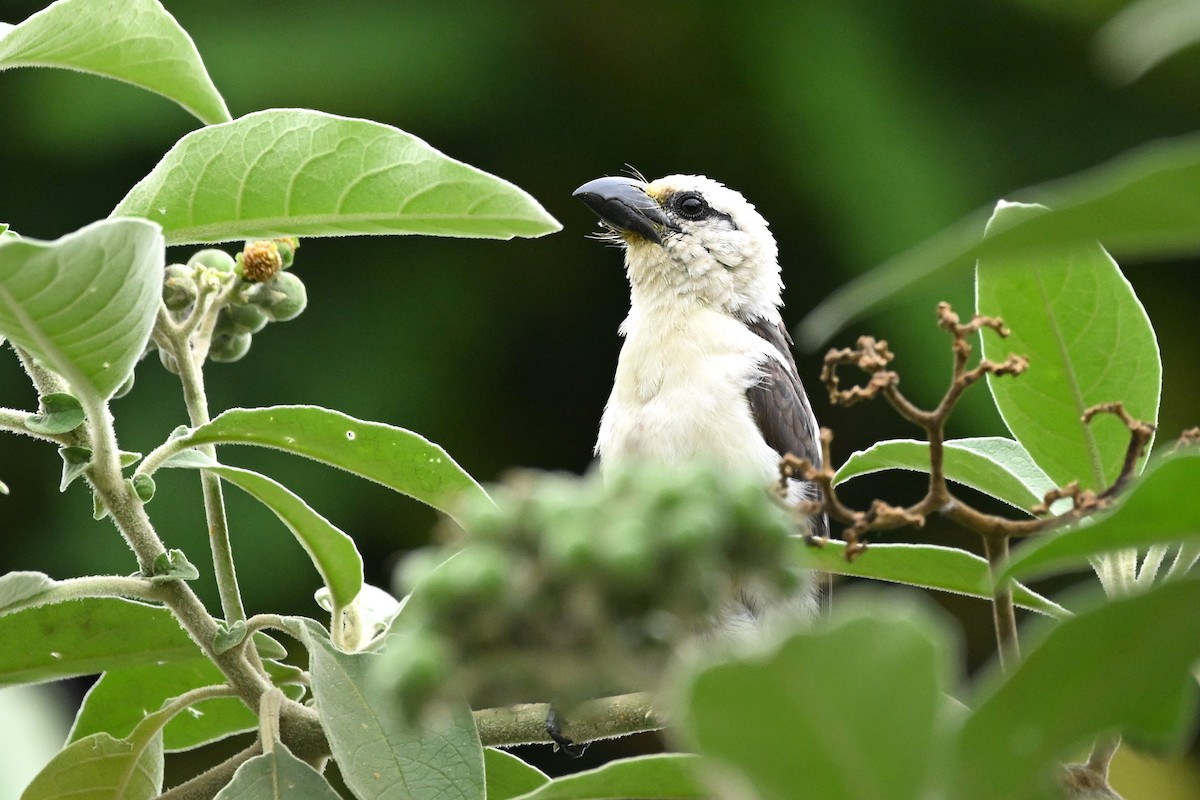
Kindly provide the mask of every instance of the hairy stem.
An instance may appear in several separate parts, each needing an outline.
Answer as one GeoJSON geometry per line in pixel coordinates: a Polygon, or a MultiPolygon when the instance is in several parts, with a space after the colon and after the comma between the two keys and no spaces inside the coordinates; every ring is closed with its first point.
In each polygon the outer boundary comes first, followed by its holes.
{"type": "Polygon", "coordinates": [[[135,577],[107,576],[89,576],[58,581],[45,591],[4,607],[5,614],[46,605],[87,598],[131,598],[151,602],[162,601],[163,595],[158,586],[143,578],[135,577]]]}
{"type": "MultiPolygon", "coordinates": [[[[200,476],[215,576],[225,620],[228,624],[245,620],[246,615],[239,589],[229,536],[229,530],[220,477],[205,471],[200,476]]],[[[171,323],[164,309],[160,308],[159,325],[166,332],[163,343],[170,347],[177,363],[186,407],[191,425],[196,428],[210,421],[207,398],[199,360],[192,350],[187,333],[171,323]]],[[[216,460],[215,448],[211,445],[197,448],[216,460]]]]}
{"type": "Polygon", "coordinates": [[[239,766],[262,752],[261,743],[256,740],[253,744],[221,763],[183,783],[166,791],[159,796],[159,800],[210,800],[228,783],[239,766]]]}
{"type": "Polygon", "coordinates": [[[65,380],[56,373],[44,367],[26,351],[12,343],[14,349],[22,366],[31,380],[36,391],[41,395],[59,392],[69,392],[69,386],[65,380]]]}

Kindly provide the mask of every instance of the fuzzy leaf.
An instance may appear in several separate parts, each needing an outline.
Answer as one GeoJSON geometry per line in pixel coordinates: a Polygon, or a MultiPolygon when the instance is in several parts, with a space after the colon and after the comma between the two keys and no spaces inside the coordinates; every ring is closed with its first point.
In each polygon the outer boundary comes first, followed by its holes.
{"type": "Polygon", "coordinates": [[[127,82],[169,98],[207,124],[229,120],[227,107],[214,86],[189,35],[157,0],[59,0],[14,27],[0,28],[0,70],[23,66],[53,67],[84,72],[127,82]]]}
{"type": "MultiPolygon", "coordinates": [[[[955,548],[923,544],[872,544],[852,562],[845,560],[845,542],[831,540],[819,548],[798,538],[795,547],[796,563],[806,568],[834,574],[866,578],[938,590],[991,600],[992,586],[987,562],[974,554],[955,548]]],[[[1022,607],[1055,617],[1068,617],[1069,612],[1057,604],[1017,583],[1013,588],[1015,602],[1022,607]]]]}
{"type": "Polygon", "coordinates": [[[239,644],[244,640],[246,633],[246,625],[244,621],[239,619],[227,627],[223,624],[218,627],[218,632],[213,642],[213,649],[218,654],[226,652],[239,644]]]}
{"type": "Polygon", "coordinates": [[[317,625],[310,623],[303,630],[309,652],[312,689],[333,753],[346,783],[360,800],[407,798],[414,800],[482,800],[485,792],[483,751],[470,710],[464,705],[431,724],[415,725],[406,720],[400,707],[384,688],[368,678],[371,664],[378,656],[368,653],[347,654],[336,650],[317,625]]]}
{"type": "MultiPolygon", "coordinates": [[[[1018,442],[1001,437],[980,437],[945,441],[944,471],[948,479],[975,489],[1024,510],[1039,502],[1054,485],[1018,442]]],[[[835,486],[858,476],[888,469],[903,469],[929,473],[929,442],[913,440],[892,440],[875,444],[866,450],[853,453],[835,475],[835,486]]]]}
{"type": "Polygon", "coordinates": [[[937,771],[943,770],[946,746],[940,723],[950,685],[951,642],[946,626],[922,607],[894,601],[865,603],[845,603],[832,622],[787,639],[773,652],[728,660],[703,669],[685,686],[681,729],[700,754],[740,771],[763,800],[904,800],[929,796],[925,789],[937,771]],[[855,676],[868,664],[872,677],[840,688],[821,676],[855,676]]]}
{"type": "Polygon", "coordinates": [[[988,257],[1027,263],[1047,247],[1090,246],[1099,241],[1116,254],[1144,259],[1200,252],[1200,144],[1200,136],[1186,136],[1141,146],[1091,170],[1015,193],[1020,200],[1048,205],[1052,210],[1040,216],[1021,220],[997,235],[981,238],[992,209],[979,210],[920,244],[855,279],[834,292],[805,317],[797,329],[798,346],[813,351],[838,330],[869,311],[910,295],[917,286],[928,287],[951,270],[966,272],[977,258],[988,257]]]}
{"type": "Polygon", "coordinates": [[[1141,0],[1126,4],[1108,20],[1096,35],[1095,48],[1098,59],[1112,77],[1123,83],[1133,82],[1162,62],[1179,52],[1200,42],[1200,6],[1188,0],[1141,0]]]}
{"type": "Polygon", "coordinates": [[[140,220],[109,220],[95,223],[52,242],[23,239],[0,239],[0,333],[66,379],[83,404],[107,401],[128,378],[144,351],[158,309],[165,250],[162,236],[157,226],[140,220]]]}
{"type": "Polygon", "coordinates": [[[74,800],[148,800],[158,795],[162,788],[163,772],[163,754],[161,736],[154,736],[142,747],[140,742],[115,739],[104,733],[97,733],[67,746],[36,776],[21,796],[21,800],[57,800],[68,797],[74,800]]]}
{"type": "Polygon", "coordinates": [[[162,225],[170,245],[288,236],[324,236],[410,234],[495,238],[542,236],[562,227],[529,195],[508,182],[447,157],[414,136],[384,124],[301,109],[271,109],[187,134],[171,149],[149,175],[136,185],[112,212],[114,217],[142,216],[162,225]]]}
{"type": "Polygon", "coordinates": [[[947,796],[985,800],[1024,800],[1059,796],[1046,790],[1061,759],[1081,751],[1097,736],[1119,733],[1136,746],[1170,751],[1182,747],[1196,720],[1197,686],[1192,670],[1200,656],[1200,615],[1192,612],[1200,606],[1200,580],[1178,580],[1158,586],[1140,595],[1113,600],[1061,623],[1034,648],[1025,641],[1026,656],[1013,674],[1004,680],[993,674],[960,734],[958,768],[947,796]]]}
{"type": "Polygon", "coordinates": [[[1200,498],[1195,490],[1200,484],[1200,455],[1188,454],[1168,458],[1157,464],[1133,484],[1117,508],[1089,524],[1029,542],[1017,549],[1000,577],[1023,579],[1041,577],[1075,567],[1085,567],[1094,556],[1129,549],[1142,549],[1155,544],[1167,544],[1200,539],[1200,498]]]}
{"type": "MultiPolygon", "coordinates": [[[[520,795],[516,800],[621,800],[634,797],[644,800],[688,800],[708,797],[697,775],[698,759],[690,754],[665,753],[617,760],[595,769],[556,778],[525,794],[520,795]]],[[[488,800],[493,800],[489,791],[488,800]]]]}
{"type": "Polygon", "coordinates": [[[219,415],[209,423],[177,439],[186,445],[235,443],[258,445],[282,450],[340,468],[414,498],[452,516],[460,500],[487,500],[487,493],[441,447],[410,431],[380,423],[366,422],[335,411],[309,406],[277,406],[257,409],[232,409],[219,415]]]}
{"type": "Polygon", "coordinates": [[[66,433],[78,427],[85,419],[84,411],[78,400],[68,393],[51,393],[41,397],[41,404],[44,409],[42,413],[32,415],[25,422],[25,426],[33,432],[50,435],[66,433]]]}
{"type": "Polygon", "coordinates": [[[167,609],[124,600],[91,598],[71,602],[37,607],[0,617],[0,641],[30,643],[25,646],[0,648],[0,686],[24,683],[36,683],[81,675],[94,674],[122,666],[173,661],[196,658],[200,652],[167,609]]]}
{"type": "MultiPolygon", "coordinates": [[[[143,709],[158,709],[168,700],[193,689],[222,683],[226,680],[217,667],[204,656],[161,664],[150,663],[107,670],[85,695],[68,738],[69,743],[100,732],[117,737],[129,736],[144,717],[143,709]]],[[[163,747],[166,752],[189,750],[257,727],[257,716],[238,698],[215,698],[200,702],[172,718],[163,729],[163,747]]],[[[290,675],[288,669],[268,660],[265,665],[275,682],[280,683],[290,675]]],[[[289,684],[283,687],[285,695],[297,700],[303,693],[301,687],[289,684]]]]}
{"type": "MultiPolygon", "coordinates": [[[[1114,416],[1102,415],[1086,425],[1081,418],[1086,407],[1119,400],[1133,417],[1154,424],[1157,420],[1162,374],[1158,346],[1149,318],[1118,266],[1097,243],[1041,252],[1036,258],[992,256],[980,259],[976,275],[977,312],[1002,318],[1012,333],[1006,340],[982,331],[982,356],[1000,362],[1011,352],[1028,356],[1031,366],[1018,378],[988,376],[988,383],[999,411],[1010,431],[1057,486],[1078,480],[1083,487],[1100,491],[1112,484],[1121,468],[1130,438],[1127,430],[1114,416]]],[[[989,236],[1048,213],[1045,208],[1001,203],[989,224],[989,236]]]]}
{"type": "Polygon", "coordinates": [[[231,781],[216,794],[214,800],[283,800],[287,798],[302,798],[306,800],[340,800],[341,796],[332,787],[323,775],[296,757],[281,743],[275,742],[272,753],[264,753],[250,759],[238,767],[231,781]]]}
{"type": "Polygon", "coordinates": [[[174,581],[187,581],[199,579],[199,571],[187,558],[181,550],[173,549],[168,552],[159,554],[155,559],[152,566],[152,574],[148,579],[153,583],[162,583],[174,581]]]}
{"type": "Polygon", "coordinates": [[[338,605],[343,607],[353,601],[361,589],[363,580],[363,561],[352,539],[305,503],[302,499],[277,482],[256,472],[219,464],[197,451],[184,451],[165,462],[163,466],[204,469],[239,487],[268,507],[293,534],[309,556],[338,605]]]}
{"type": "Polygon", "coordinates": [[[56,582],[43,573],[28,571],[14,571],[0,576],[0,614],[4,614],[4,609],[22,602],[46,591],[55,586],[56,582]]]}
{"type": "Polygon", "coordinates": [[[528,793],[549,782],[550,778],[535,767],[506,751],[490,747],[484,749],[484,756],[487,800],[509,800],[528,793]]]}

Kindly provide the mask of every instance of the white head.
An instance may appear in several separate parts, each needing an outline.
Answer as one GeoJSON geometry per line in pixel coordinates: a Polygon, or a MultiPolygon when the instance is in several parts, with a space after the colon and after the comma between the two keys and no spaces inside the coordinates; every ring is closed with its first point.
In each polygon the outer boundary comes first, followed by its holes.
{"type": "Polygon", "coordinates": [[[677,308],[689,302],[717,308],[746,321],[757,319],[778,320],[782,286],[776,244],[765,220],[742,195],[704,176],[672,175],[648,183],[628,178],[612,177],[597,179],[581,186],[573,193],[598,214],[613,238],[626,246],[625,261],[635,307],[642,304],[677,308]]]}

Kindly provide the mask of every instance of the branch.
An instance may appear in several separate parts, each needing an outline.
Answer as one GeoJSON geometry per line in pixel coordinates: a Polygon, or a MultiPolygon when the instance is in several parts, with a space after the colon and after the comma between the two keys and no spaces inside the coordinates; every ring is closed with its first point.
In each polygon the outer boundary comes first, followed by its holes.
{"type": "Polygon", "coordinates": [[[944,469],[944,425],[964,391],[986,375],[1017,376],[1029,366],[1027,358],[1012,353],[999,363],[983,359],[971,370],[966,366],[973,349],[967,337],[986,328],[1003,337],[1010,333],[999,318],[976,316],[964,324],[945,302],[938,305],[938,325],[952,334],[953,372],[951,383],[936,409],[924,410],[912,403],[899,390],[899,375],[886,367],[895,359],[886,342],[867,336],[859,337],[856,348],[833,349],[826,355],[822,378],[833,404],[847,406],[882,395],[902,417],[925,429],[930,448],[929,486],[925,496],[908,507],[895,507],[877,500],[868,511],[854,511],[843,504],[834,489],[829,444],[833,434],[822,429],[822,441],[825,469],[816,470],[806,461],[786,458],[780,469],[820,485],[824,499],[811,510],[824,512],[846,526],[847,558],[855,558],[866,546],[864,539],[867,534],[908,525],[922,525],[928,514],[937,513],[986,538],[1024,537],[1061,527],[1109,505],[1135,472],[1154,430],[1152,426],[1132,418],[1120,403],[1107,403],[1086,410],[1083,419],[1087,424],[1099,413],[1114,413],[1127,425],[1131,438],[1121,473],[1110,487],[1099,493],[1081,489],[1074,484],[1051,491],[1031,512],[1039,516],[1048,514],[1050,505],[1059,498],[1072,498],[1072,508],[1057,516],[1028,520],[1015,520],[978,511],[955,496],[946,484],[944,469]],[[836,368],[852,364],[871,376],[866,385],[843,389],[836,368]]]}
{"type": "MultiPolygon", "coordinates": [[[[562,724],[562,733],[575,742],[582,743],[660,729],[664,726],[656,715],[649,693],[635,693],[591,700],[571,708],[562,724]]],[[[553,743],[545,728],[550,708],[549,704],[524,704],[508,707],[478,710],[474,714],[482,743],[487,746],[505,746],[535,743],[553,743]]]]}

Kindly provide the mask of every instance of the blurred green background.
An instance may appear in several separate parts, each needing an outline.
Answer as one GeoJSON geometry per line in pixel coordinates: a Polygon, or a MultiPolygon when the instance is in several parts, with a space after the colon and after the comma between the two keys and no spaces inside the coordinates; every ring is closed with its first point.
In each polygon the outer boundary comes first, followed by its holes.
{"type": "MultiPolygon", "coordinates": [[[[628,306],[619,252],[586,240],[595,218],[569,195],[579,183],[632,166],[651,177],[678,172],[705,173],[743,192],[773,224],[783,263],[787,320],[795,322],[833,288],[973,211],[1027,185],[1074,173],[1149,140],[1200,130],[1200,47],[1181,51],[1132,84],[1118,83],[1096,48],[1098,30],[1125,4],[1116,0],[806,0],[802,2],[466,2],[234,2],[230,0],[166,0],[166,6],[190,33],[234,116],[269,107],[295,106],[375,119],[416,134],[444,152],[514,182],[534,195],[565,227],[546,239],[501,242],[407,237],[305,240],[294,267],[308,285],[311,305],[297,321],[267,327],[244,360],[208,370],[212,409],[285,403],[317,404],[413,429],[443,445],[476,479],[493,482],[513,467],[585,470],[620,345],[616,330],[628,306]]],[[[15,70],[0,75],[0,218],[26,237],[53,239],[103,216],[196,120],[162,98],[115,82],[55,71],[15,70]]],[[[82,484],[58,495],[59,460],[52,448],[9,436],[0,440],[0,477],[12,491],[0,500],[0,570],[37,568],[58,577],[134,570],[133,558],[106,522],[92,522],[90,497],[82,484]]],[[[226,461],[270,473],[355,537],[368,563],[368,580],[385,586],[396,554],[426,542],[439,524],[434,513],[378,487],[301,460],[245,449],[224,451],[226,461]]],[[[1194,261],[1123,265],[1160,334],[1165,370],[1160,436],[1166,440],[1199,421],[1200,339],[1189,326],[1198,296],[1194,261]]],[[[300,549],[273,516],[230,488],[233,534],[248,610],[317,614],[310,597],[320,582],[300,549]]],[[[891,340],[907,392],[919,401],[937,402],[949,369],[948,348],[933,323],[937,300],[970,309],[971,285],[966,274],[842,331],[834,345],[868,333],[891,340]]],[[[135,391],[114,404],[124,449],[146,452],[186,419],[174,380],[152,357],[139,366],[135,391]]],[[[798,357],[820,420],[836,430],[835,459],[882,438],[914,434],[881,405],[831,410],[818,388],[819,352],[798,357]]],[[[195,476],[167,471],[150,511],[165,539],[200,563],[206,536],[195,476]]],[[[953,422],[953,435],[1001,434],[1001,424],[980,387],[953,422]]],[[[0,354],[0,405],[31,408],[37,403],[10,351],[0,354]]],[[[950,603],[976,630],[967,645],[973,663],[987,657],[992,644],[984,603],[950,603]]],[[[920,483],[890,476],[859,488],[859,500],[881,494],[897,502],[918,497],[920,483]]],[[[0,21],[18,23],[45,3],[0,0],[0,21]]],[[[1166,793],[1126,787],[1128,799],[1183,795],[1177,787],[1166,793]]],[[[934,527],[916,536],[974,546],[934,527]]],[[[204,579],[196,586],[209,599],[216,591],[204,579]]]]}

